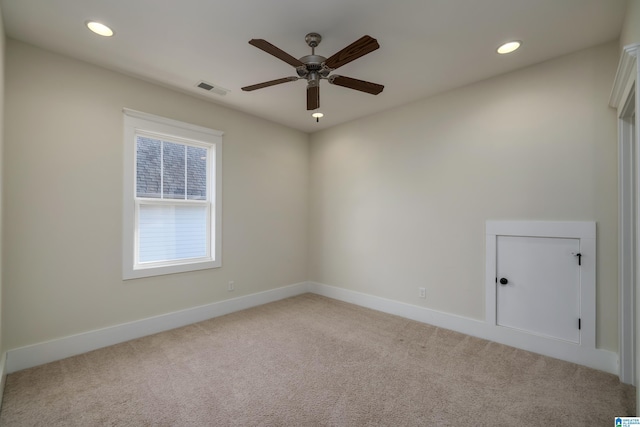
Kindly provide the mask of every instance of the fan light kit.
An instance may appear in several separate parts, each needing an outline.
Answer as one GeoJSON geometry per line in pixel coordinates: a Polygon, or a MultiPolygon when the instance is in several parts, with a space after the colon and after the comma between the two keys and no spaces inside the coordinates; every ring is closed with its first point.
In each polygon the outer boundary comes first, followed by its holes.
{"type": "Polygon", "coordinates": [[[319,91],[319,83],[321,79],[328,80],[332,84],[375,95],[383,91],[383,85],[338,75],[328,75],[334,70],[379,48],[380,47],[376,39],[366,35],[328,58],[315,54],[315,49],[323,39],[319,33],[310,33],[305,36],[305,41],[312,50],[311,55],[307,55],[297,59],[263,39],[252,39],[248,43],[295,67],[298,76],[286,77],[249,86],[243,87],[242,91],[250,91],[302,79],[307,80],[307,110],[314,110],[320,108],[319,91]]]}
{"type": "Polygon", "coordinates": [[[512,41],[504,44],[497,48],[497,53],[502,54],[507,54],[513,52],[519,48],[523,42],[519,41],[512,41]]]}
{"type": "Polygon", "coordinates": [[[106,37],[110,37],[114,35],[114,33],[112,29],[105,25],[99,22],[92,21],[88,21],[87,23],[86,21],[86,26],[92,31],[97,34],[106,37]]]}

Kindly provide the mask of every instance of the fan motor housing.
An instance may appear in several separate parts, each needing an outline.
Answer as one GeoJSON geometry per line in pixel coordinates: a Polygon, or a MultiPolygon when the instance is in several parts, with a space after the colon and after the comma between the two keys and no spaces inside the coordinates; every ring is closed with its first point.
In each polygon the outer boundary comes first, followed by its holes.
{"type": "Polygon", "coordinates": [[[322,64],[322,63],[326,61],[326,58],[322,56],[318,55],[308,55],[301,57],[299,60],[305,64],[306,68],[310,70],[315,69],[320,69],[322,64]]]}
{"type": "Polygon", "coordinates": [[[296,69],[299,76],[301,77],[305,77],[311,73],[317,72],[323,69],[323,64],[326,60],[326,58],[322,56],[313,54],[304,56],[299,59],[304,65],[304,67],[299,67],[296,69]]]}

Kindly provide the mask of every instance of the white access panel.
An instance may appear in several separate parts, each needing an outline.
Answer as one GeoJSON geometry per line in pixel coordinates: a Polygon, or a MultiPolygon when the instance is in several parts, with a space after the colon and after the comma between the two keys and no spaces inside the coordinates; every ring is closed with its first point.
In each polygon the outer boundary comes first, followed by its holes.
{"type": "Polygon", "coordinates": [[[579,320],[580,316],[580,268],[579,264],[580,238],[533,237],[525,236],[498,236],[496,240],[496,325],[579,344],[580,340],[579,320]]]}

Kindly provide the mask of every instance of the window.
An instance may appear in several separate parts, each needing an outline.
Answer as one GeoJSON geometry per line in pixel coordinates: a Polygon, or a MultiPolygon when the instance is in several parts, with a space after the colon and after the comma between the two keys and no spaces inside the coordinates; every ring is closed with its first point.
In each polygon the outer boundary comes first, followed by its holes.
{"type": "Polygon", "coordinates": [[[221,209],[221,132],[131,110],[124,109],[124,135],[125,143],[123,221],[123,279],[129,279],[219,267],[221,247],[220,241],[221,209]]]}

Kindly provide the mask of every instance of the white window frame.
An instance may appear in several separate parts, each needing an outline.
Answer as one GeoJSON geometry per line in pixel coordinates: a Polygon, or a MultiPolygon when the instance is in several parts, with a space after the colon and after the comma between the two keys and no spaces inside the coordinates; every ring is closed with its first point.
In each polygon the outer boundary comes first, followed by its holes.
{"type": "Polygon", "coordinates": [[[123,185],[123,280],[221,267],[221,217],[222,138],[223,132],[125,108],[124,109],[124,162],[123,185]],[[139,263],[137,259],[137,219],[138,207],[142,204],[165,204],[160,200],[136,198],[136,158],[137,146],[136,141],[138,135],[155,138],[165,141],[194,146],[207,149],[207,188],[208,196],[207,201],[178,200],[172,199],[170,203],[190,205],[206,203],[209,207],[208,214],[211,232],[207,237],[207,257],[171,261],[139,263]]]}

